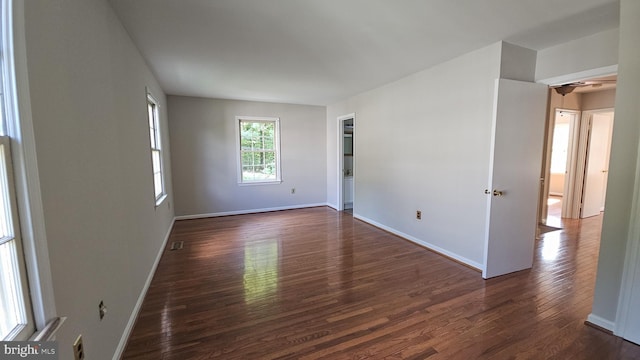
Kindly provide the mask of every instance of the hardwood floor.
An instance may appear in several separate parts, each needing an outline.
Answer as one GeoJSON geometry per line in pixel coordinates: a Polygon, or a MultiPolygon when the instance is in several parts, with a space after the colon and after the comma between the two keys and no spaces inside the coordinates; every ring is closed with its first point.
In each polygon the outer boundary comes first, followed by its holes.
{"type": "Polygon", "coordinates": [[[478,272],[339,212],[323,207],[317,208],[176,222],[170,241],[184,241],[184,250],[165,251],[124,354],[123,359],[520,359],[640,359],[640,347],[585,325],[584,321],[591,309],[597,258],[601,216],[581,221],[565,221],[563,230],[547,233],[536,243],[535,268],[485,281],[478,272]]]}

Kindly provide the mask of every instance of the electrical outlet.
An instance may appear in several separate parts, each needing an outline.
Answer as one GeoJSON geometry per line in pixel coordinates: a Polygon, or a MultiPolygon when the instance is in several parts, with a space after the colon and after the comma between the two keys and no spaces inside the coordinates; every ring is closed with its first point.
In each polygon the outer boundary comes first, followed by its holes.
{"type": "Polygon", "coordinates": [[[291,188],[291,194],[294,195],[296,191],[296,189],[295,188],[291,188]]]}
{"type": "Polygon", "coordinates": [[[422,212],[419,210],[417,210],[416,213],[416,218],[417,220],[421,220],[422,218],[422,212]]]}
{"type": "Polygon", "coordinates": [[[84,360],[85,356],[84,355],[84,350],[83,346],[82,335],[79,335],[73,344],[74,358],[74,360],[84,360]]]}
{"type": "Polygon", "coordinates": [[[104,317],[107,311],[107,310],[106,306],[105,306],[103,301],[100,301],[99,306],[99,317],[101,321],[104,317]]]}

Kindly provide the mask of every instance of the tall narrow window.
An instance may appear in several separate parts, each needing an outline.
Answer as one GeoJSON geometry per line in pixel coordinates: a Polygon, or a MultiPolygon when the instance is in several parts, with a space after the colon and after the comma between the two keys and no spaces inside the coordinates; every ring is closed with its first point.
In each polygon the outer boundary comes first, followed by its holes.
{"type": "Polygon", "coordinates": [[[279,145],[279,118],[237,117],[239,161],[239,184],[252,184],[279,183],[281,180],[279,145]]]}
{"type": "Polygon", "coordinates": [[[149,93],[147,96],[147,108],[150,136],[151,152],[153,176],[154,190],[156,205],[158,205],[162,202],[166,195],[164,183],[163,161],[161,140],[160,129],[160,125],[158,115],[158,107],[157,102],[149,93]]]}
{"type": "Polygon", "coordinates": [[[10,99],[14,95],[7,79],[14,77],[6,62],[10,50],[6,35],[8,17],[11,13],[5,12],[10,8],[4,0],[1,7],[2,15],[1,33],[0,82],[0,341],[19,340],[27,340],[35,331],[35,325],[27,278],[27,272],[19,223],[10,149],[10,139],[7,135],[8,117],[13,115],[10,99]]]}
{"type": "Polygon", "coordinates": [[[9,149],[9,137],[0,135],[0,291],[0,340],[24,340],[34,332],[34,326],[31,305],[27,290],[26,270],[22,253],[22,245],[17,220],[16,198],[12,181],[12,173],[9,149]]]}
{"type": "MultiPolygon", "coordinates": [[[[0,133],[0,340],[24,340],[35,331],[35,325],[33,320],[32,305],[28,293],[27,273],[23,253],[22,242],[18,225],[17,203],[13,179],[12,163],[10,153],[10,138],[6,135],[0,133]]],[[[0,86],[0,121],[3,130],[6,126],[4,86],[0,86]]]]}

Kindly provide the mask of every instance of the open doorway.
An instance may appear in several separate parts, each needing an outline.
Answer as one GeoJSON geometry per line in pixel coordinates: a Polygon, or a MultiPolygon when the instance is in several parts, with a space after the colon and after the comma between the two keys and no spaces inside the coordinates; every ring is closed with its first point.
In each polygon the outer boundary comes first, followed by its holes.
{"type": "Polygon", "coordinates": [[[582,190],[582,202],[580,214],[580,218],[584,218],[598,215],[604,211],[608,174],[612,134],[614,117],[614,113],[610,108],[609,110],[589,111],[584,113],[585,119],[588,119],[588,134],[587,153],[584,172],[584,184],[582,190]]]}
{"type": "Polygon", "coordinates": [[[576,86],[570,91],[551,86],[549,110],[549,124],[547,138],[545,170],[543,170],[544,188],[541,198],[541,211],[540,222],[549,226],[562,227],[562,219],[578,219],[598,215],[604,210],[609,156],[613,123],[613,108],[615,104],[615,84],[616,76],[603,77],[599,82],[589,80],[574,82],[570,84],[594,84],[590,86],[576,86]]]}
{"type": "Polygon", "coordinates": [[[575,110],[563,109],[556,109],[552,123],[551,156],[549,166],[549,195],[547,201],[548,209],[546,221],[547,226],[561,227],[561,217],[567,217],[566,204],[571,201],[572,185],[575,181],[575,172],[569,170],[575,168],[576,157],[570,155],[575,153],[577,149],[577,133],[579,128],[580,112],[575,110]]]}
{"type": "Polygon", "coordinates": [[[338,177],[338,210],[343,210],[352,214],[354,208],[355,190],[355,155],[354,147],[355,141],[355,114],[344,115],[338,118],[338,177]]]}

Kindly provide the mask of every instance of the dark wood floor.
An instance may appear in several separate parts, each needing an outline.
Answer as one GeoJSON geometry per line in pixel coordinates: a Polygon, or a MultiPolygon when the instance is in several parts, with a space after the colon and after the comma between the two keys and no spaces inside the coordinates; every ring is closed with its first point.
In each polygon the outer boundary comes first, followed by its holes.
{"type": "Polygon", "coordinates": [[[536,244],[534,269],[483,281],[480,273],[329,208],[307,209],[176,222],[170,241],[184,241],[184,249],[165,252],[147,295],[123,358],[128,359],[431,359],[640,359],[640,347],[585,325],[584,321],[591,310],[601,217],[564,222],[564,230],[547,233],[536,244]]]}

